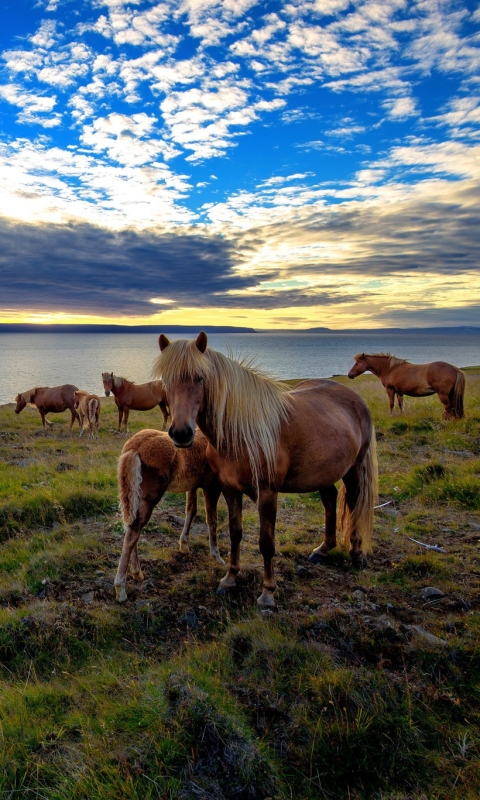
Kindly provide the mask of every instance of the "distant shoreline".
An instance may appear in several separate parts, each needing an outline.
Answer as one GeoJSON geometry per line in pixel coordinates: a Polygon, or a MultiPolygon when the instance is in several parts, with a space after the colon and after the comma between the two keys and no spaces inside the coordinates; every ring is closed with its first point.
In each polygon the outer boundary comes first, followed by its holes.
{"type": "Polygon", "coordinates": [[[24,323],[0,323],[0,333],[71,333],[80,334],[84,333],[155,334],[163,333],[181,334],[193,334],[203,330],[208,334],[224,333],[233,334],[245,333],[252,334],[326,334],[337,335],[346,334],[377,335],[382,333],[387,334],[417,334],[421,333],[434,335],[451,334],[467,334],[480,335],[480,326],[453,326],[394,328],[365,328],[333,329],[322,327],[299,329],[256,329],[249,327],[221,326],[206,325],[202,326],[162,325],[144,325],[136,326],[92,324],[52,324],[48,325],[24,323]]]}

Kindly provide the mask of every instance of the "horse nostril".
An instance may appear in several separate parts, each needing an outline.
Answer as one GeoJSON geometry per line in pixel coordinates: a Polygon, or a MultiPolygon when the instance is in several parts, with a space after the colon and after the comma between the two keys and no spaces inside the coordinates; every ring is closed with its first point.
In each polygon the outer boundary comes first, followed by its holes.
{"type": "Polygon", "coordinates": [[[171,439],[173,439],[173,426],[171,425],[168,430],[168,434],[171,439]]]}
{"type": "Polygon", "coordinates": [[[187,425],[182,429],[175,429],[172,425],[169,429],[168,433],[170,437],[176,446],[189,446],[193,440],[194,433],[193,428],[187,425]]]}

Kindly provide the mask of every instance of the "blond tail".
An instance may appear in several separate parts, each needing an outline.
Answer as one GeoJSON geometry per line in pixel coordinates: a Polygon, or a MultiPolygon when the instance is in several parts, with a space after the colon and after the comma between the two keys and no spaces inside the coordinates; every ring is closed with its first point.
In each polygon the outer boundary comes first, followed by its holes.
{"type": "Polygon", "coordinates": [[[141,488],[142,479],[141,460],[138,454],[132,451],[128,451],[120,456],[117,475],[118,477],[119,501],[124,523],[128,526],[133,523],[138,513],[142,493],[141,488]]]}
{"type": "Polygon", "coordinates": [[[452,405],[454,410],[455,417],[461,420],[464,416],[464,403],[465,381],[465,374],[460,370],[458,370],[455,385],[453,391],[452,405]]]}
{"type": "Polygon", "coordinates": [[[90,430],[94,430],[96,422],[96,417],[98,412],[99,402],[96,398],[92,398],[88,403],[88,413],[87,417],[89,424],[90,430]]]}
{"type": "Polygon", "coordinates": [[[347,489],[343,483],[340,493],[340,500],[338,518],[338,531],[340,540],[343,540],[343,546],[349,551],[352,533],[355,532],[356,538],[361,541],[361,548],[365,554],[371,551],[373,532],[374,505],[376,504],[378,496],[378,469],[375,432],[372,428],[372,434],[368,449],[360,468],[360,475],[357,501],[352,511],[346,501],[347,489]]]}

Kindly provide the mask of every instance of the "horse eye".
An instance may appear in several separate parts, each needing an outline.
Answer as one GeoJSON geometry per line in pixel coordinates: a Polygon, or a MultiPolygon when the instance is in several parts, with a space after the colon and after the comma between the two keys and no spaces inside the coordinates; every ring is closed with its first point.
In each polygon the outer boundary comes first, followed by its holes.
{"type": "Polygon", "coordinates": [[[195,380],[196,383],[200,383],[203,382],[203,376],[197,376],[195,380]]]}

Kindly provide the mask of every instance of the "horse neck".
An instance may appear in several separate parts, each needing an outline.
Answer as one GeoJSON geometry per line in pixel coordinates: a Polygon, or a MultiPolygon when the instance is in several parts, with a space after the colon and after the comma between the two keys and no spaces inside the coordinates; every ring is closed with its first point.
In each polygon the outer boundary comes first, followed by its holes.
{"type": "Polygon", "coordinates": [[[377,356],[372,356],[368,355],[365,359],[368,365],[369,371],[377,376],[381,376],[387,373],[390,369],[390,362],[389,358],[385,357],[377,356]]]}
{"type": "Polygon", "coordinates": [[[112,381],[112,392],[115,397],[123,393],[126,389],[129,383],[126,379],[120,377],[116,377],[112,381]],[[117,382],[116,384],[115,379],[117,382]]]}

